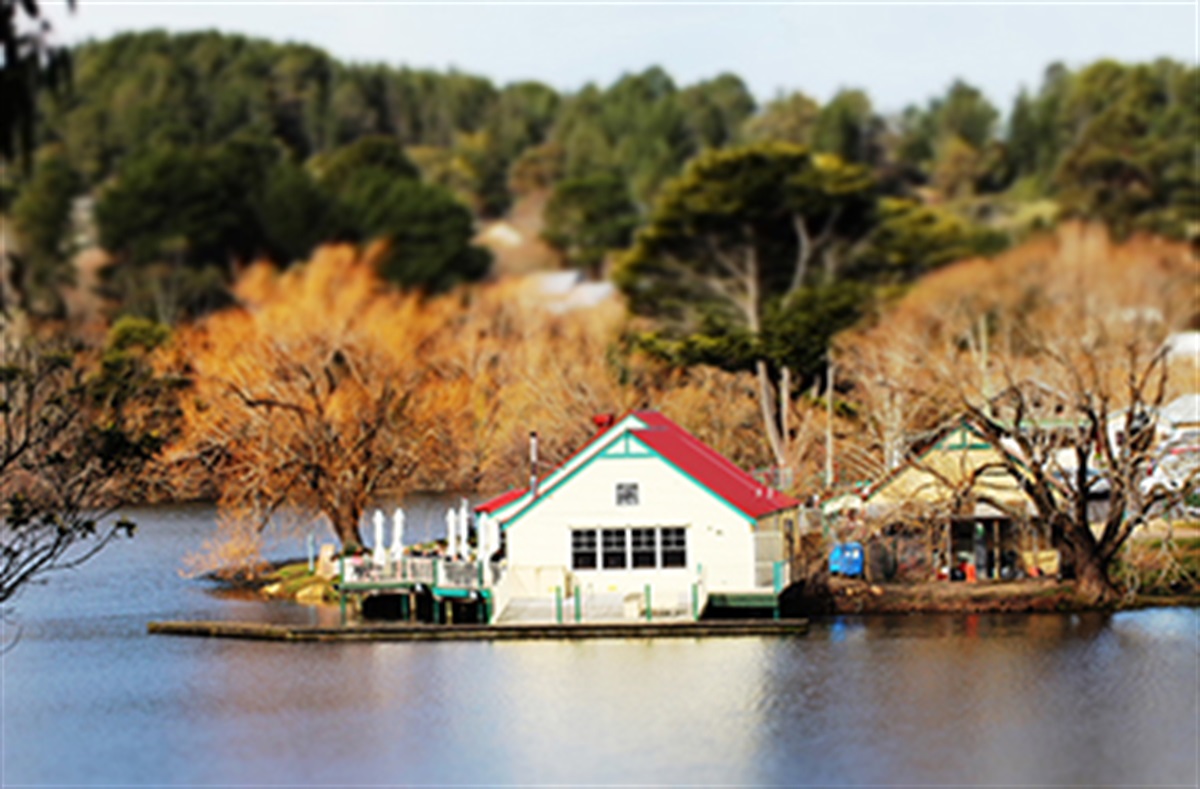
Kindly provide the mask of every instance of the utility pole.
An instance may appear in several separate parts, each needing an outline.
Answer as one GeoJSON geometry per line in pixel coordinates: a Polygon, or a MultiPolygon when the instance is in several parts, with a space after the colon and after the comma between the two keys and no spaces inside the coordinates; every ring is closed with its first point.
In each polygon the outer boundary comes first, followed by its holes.
{"type": "Polygon", "coordinates": [[[832,489],[834,478],[833,451],[833,415],[834,365],[831,357],[827,362],[827,387],[826,396],[827,402],[825,472],[826,490],[832,489]]]}
{"type": "Polygon", "coordinates": [[[985,409],[987,414],[992,415],[989,377],[988,372],[988,342],[987,319],[986,312],[979,317],[981,383],[985,409]]]}

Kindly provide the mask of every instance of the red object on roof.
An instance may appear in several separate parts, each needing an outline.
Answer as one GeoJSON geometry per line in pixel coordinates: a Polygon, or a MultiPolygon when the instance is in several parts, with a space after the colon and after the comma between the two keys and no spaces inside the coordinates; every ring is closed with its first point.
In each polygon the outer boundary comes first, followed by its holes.
{"type": "Polygon", "coordinates": [[[756,518],[784,509],[794,508],[800,504],[798,500],[764,485],[659,412],[639,411],[635,415],[646,424],[648,428],[632,430],[631,433],[714,493],[748,516],[756,518]]]}

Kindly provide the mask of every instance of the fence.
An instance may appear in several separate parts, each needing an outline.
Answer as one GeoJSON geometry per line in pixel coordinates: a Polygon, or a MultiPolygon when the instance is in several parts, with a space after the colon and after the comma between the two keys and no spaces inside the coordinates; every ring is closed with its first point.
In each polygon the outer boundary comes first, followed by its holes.
{"type": "Polygon", "coordinates": [[[459,561],[438,557],[404,557],[397,561],[388,561],[381,565],[377,565],[356,556],[344,563],[345,580],[349,583],[411,583],[451,589],[484,589],[498,585],[503,575],[503,564],[475,561],[459,561]]]}
{"type": "Polygon", "coordinates": [[[658,587],[647,585],[637,592],[617,592],[596,590],[587,585],[573,584],[566,587],[556,587],[551,595],[511,598],[501,610],[500,621],[511,623],[587,623],[643,621],[689,621],[698,618],[707,602],[707,592],[702,581],[698,580],[685,586],[658,587]]]}

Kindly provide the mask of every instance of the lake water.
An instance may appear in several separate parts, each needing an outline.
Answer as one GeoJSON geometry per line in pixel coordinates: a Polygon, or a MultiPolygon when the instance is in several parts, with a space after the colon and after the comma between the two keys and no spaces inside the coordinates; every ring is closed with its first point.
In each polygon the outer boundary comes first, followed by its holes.
{"type": "MultiPolygon", "coordinates": [[[[212,533],[213,511],[203,506],[134,512],[140,531],[77,571],[62,574],[20,596],[7,636],[18,626],[21,640],[2,657],[0,786],[77,784],[119,786],[216,785],[714,784],[731,785],[1197,785],[1200,735],[1200,621],[1196,609],[1159,609],[1113,615],[923,616],[818,620],[806,638],[498,643],[285,644],[147,636],[146,622],[157,619],[214,618],[312,621],[336,612],[218,597],[204,582],[179,577],[180,557],[212,533]]],[[[426,539],[444,527],[432,516],[410,517],[411,541],[426,539]]]]}

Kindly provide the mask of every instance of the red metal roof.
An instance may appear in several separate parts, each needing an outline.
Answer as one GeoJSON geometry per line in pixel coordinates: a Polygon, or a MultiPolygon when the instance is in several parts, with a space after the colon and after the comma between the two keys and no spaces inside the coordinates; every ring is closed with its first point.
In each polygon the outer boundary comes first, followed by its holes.
{"type": "Polygon", "coordinates": [[[756,518],[781,510],[798,506],[798,500],[764,485],[668,418],[657,412],[641,411],[635,413],[648,427],[631,433],[714,493],[748,516],[756,518]]]}
{"type": "MultiPolygon", "coordinates": [[[[691,477],[747,516],[757,518],[784,509],[796,507],[799,503],[796,499],[762,484],[668,418],[656,411],[633,411],[634,415],[647,427],[643,429],[635,429],[630,432],[691,477]]],[[[498,510],[525,495],[529,488],[521,488],[508,491],[474,507],[476,511],[489,513],[498,510]]],[[[626,414],[592,437],[579,452],[583,451],[624,419],[626,414]]]]}
{"type": "Polygon", "coordinates": [[[528,488],[523,488],[513,489],[500,494],[485,502],[474,507],[474,511],[491,513],[514,501],[524,495],[528,492],[528,488]]]}

